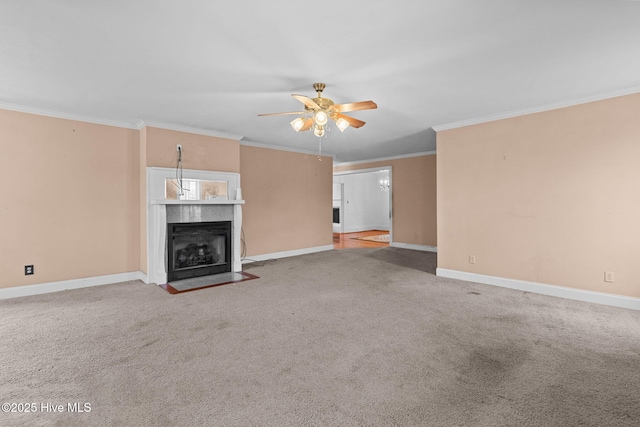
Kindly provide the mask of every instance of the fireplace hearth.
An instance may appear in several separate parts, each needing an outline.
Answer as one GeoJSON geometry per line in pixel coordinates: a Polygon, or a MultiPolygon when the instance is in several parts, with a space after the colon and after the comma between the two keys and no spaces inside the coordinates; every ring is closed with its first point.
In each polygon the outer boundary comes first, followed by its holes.
{"type": "Polygon", "coordinates": [[[167,278],[168,282],[185,279],[223,273],[232,271],[231,256],[231,221],[217,221],[213,222],[179,223],[167,223],[167,278]]]}

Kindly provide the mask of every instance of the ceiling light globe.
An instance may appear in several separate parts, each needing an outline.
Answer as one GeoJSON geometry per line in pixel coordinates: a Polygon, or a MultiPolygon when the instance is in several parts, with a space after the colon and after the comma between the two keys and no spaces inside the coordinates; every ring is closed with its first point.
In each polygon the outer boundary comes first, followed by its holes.
{"type": "Polygon", "coordinates": [[[342,132],[350,126],[348,121],[342,118],[339,118],[336,122],[336,124],[339,130],[342,132]]]}
{"type": "Polygon", "coordinates": [[[328,115],[323,111],[318,111],[315,115],[315,120],[316,124],[323,126],[324,125],[328,122],[328,115]]]}
{"type": "Polygon", "coordinates": [[[290,122],[290,123],[293,129],[297,132],[299,132],[301,128],[302,128],[304,124],[304,120],[301,118],[299,117],[290,122]]]}

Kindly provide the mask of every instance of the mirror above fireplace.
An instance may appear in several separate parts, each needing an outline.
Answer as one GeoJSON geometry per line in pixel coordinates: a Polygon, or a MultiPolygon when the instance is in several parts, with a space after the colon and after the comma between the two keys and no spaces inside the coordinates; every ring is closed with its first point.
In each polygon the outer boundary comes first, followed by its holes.
{"type": "Polygon", "coordinates": [[[228,181],[219,181],[200,179],[190,179],[186,178],[182,179],[167,178],[165,181],[165,200],[212,200],[216,199],[223,200],[228,200],[228,181]]]}

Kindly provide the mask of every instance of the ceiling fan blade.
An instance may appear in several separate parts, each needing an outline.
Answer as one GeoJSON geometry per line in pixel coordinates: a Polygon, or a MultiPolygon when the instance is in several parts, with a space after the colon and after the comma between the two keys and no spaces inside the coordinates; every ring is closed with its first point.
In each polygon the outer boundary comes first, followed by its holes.
{"type": "Polygon", "coordinates": [[[300,112],[290,112],[272,113],[268,113],[258,114],[258,116],[270,116],[289,115],[295,115],[304,114],[307,112],[302,111],[300,112]]]}
{"type": "Polygon", "coordinates": [[[332,107],[335,111],[339,113],[360,110],[377,109],[377,104],[369,99],[368,101],[365,101],[349,103],[333,105],[332,107]]]}
{"type": "Polygon", "coordinates": [[[359,128],[365,125],[366,122],[354,118],[343,114],[337,113],[331,115],[334,120],[341,118],[345,120],[349,123],[349,125],[355,128],[359,128]]]}
{"type": "Polygon", "coordinates": [[[306,117],[304,124],[300,129],[299,131],[304,131],[308,130],[312,127],[314,123],[313,119],[308,117],[307,119],[306,117]]]}
{"type": "Polygon", "coordinates": [[[292,94],[292,98],[293,97],[300,102],[310,109],[315,110],[321,109],[320,108],[320,106],[310,98],[306,96],[302,95],[292,94]]]}

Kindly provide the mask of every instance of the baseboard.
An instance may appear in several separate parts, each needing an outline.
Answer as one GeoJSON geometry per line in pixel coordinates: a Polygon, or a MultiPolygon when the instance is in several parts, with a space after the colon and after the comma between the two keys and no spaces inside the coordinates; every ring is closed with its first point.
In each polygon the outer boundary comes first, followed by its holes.
{"type": "Polygon", "coordinates": [[[136,280],[140,280],[147,283],[147,277],[142,271],[116,274],[69,280],[21,286],[0,289],[0,299],[6,299],[43,294],[81,288],[97,286],[116,283],[136,280]]]}
{"type": "Polygon", "coordinates": [[[431,246],[422,245],[405,243],[395,242],[391,242],[390,245],[392,247],[402,248],[428,252],[436,252],[437,254],[437,247],[431,246]]]}
{"type": "Polygon", "coordinates": [[[333,244],[331,245],[319,246],[287,251],[271,253],[267,254],[253,255],[247,257],[242,260],[243,264],[249,263],[257,261],[266,261],[264,260],[283,258],[314,253],[319,252],[326,251],[335,249],[333,244]]]}
{"type": "Polygon", "coordinates": [[[343,233],[351,233],[369,231],[375,230],[378,231],[389,231],[389,226],[387,225],[367,225],[367,226],[345,227],[343,233]]]}
{"type": "Polygon", "coordinates": [[[563,298],[606,305],[636,310],[640,310],[640,299],[636,298],[618,295],[565,287],[505,278],[478,274],[441,268],[437,268],[436,271],[437,276],[514,289],[534,293],[563,298]]]}

